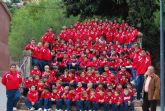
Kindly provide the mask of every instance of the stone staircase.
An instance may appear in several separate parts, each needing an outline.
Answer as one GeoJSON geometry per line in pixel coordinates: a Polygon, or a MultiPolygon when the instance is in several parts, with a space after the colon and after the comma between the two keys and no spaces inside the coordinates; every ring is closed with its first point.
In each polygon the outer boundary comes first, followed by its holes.
{"type": "MultiPolygon", "coordinates": [[[[25,104],[24,101],[24,97],[22,97],[18,103],[17,109],[19,109],[16,111],[27,111],[28,109],[25,104]]],[[[139,101],[136,100],[134,101],[135,111],[142,111],[142,107],[141,109],[142,103],[139,101]]],[[[71,110],[72,111],[76,111],[76,108],[73,106],[71,110]]],[[[54,105],[52,111],[55,111],[55,107],[54,105]]],[[[101,111],[101,110],[100,109],[100,111],[101,111]]]]}

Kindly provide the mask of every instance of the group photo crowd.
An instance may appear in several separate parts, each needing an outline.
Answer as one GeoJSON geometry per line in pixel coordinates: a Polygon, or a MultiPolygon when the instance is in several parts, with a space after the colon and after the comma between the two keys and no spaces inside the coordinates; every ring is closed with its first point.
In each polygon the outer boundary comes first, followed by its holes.
{"type": "MultiPolygon", "coordinates": [[[[23,84],[23,90],[22,94],[16,91],[20,95],[24,97],[24,102],[29,110],[48,111],[72,111],[74,106],[75,111],[135,111],[134,106],[134,101],[144,101],[142,95],[143,90],[148,92],[148,87],[144,87],[145,76],[146,72],[153,70],[150,54],[147,50],[143,49],[138,41],[140,31],[136,28],[128,25],[124,20],[120,23],[116,20],[111,21],[107,20],[91,19],[93,20],[86,20],[83,22],[78,22],[68,27],[64,26],[60,32],[55,36],[52,26],[48,28],[41,38],[39,43],[32,37],[29,43],[28,42],[24,49],[31,52],[32,68],[30,74],[22,81],[23,76],[17,71],[13,71],[16,65],[12,64],[10,68],[14,73],[15,76],[10,76],[11,71],[7,72],[3,75],[2,82],[6,86],[7,90],[15,89],[19,89],[22,82],[23,84]],[[13,82],[6,82],[11,78],[13,82]]],[[[11,92],[7,92],[10,96],[11,101],[8,101],[9,105],[6,107],[11,108],[16,107],[19,97],[18,97],[16,102],[12,96],[11,92]]],[[[145,109],[146,105],[142,107],[144,111],[150,111],[145,109]]],[[[157,90],[161,90],[159,86],[157,90]]],[[[158,95],[158,92],[154,92],[158,95]]]]}

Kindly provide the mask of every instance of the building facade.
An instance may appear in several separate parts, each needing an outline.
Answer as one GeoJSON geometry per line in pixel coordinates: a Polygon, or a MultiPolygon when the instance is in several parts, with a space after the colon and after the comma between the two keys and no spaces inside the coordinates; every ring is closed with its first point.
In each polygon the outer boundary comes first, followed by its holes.
{"type": "Polygon", "coordinates": [[[1,1],[3,0],[0,0],[0,70],[4,70],[8,69],[8,67],[10,63],[10,55],[8,47],[8,38],[10,23],[11,19],[11,15],[7,7],[4,2],[1,1]]]}

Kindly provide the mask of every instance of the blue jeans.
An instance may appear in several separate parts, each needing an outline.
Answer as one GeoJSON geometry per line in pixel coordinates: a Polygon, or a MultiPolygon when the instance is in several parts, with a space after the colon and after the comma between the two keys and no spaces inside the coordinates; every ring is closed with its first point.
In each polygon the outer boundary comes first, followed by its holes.
{"type": "Polygon", "coordinates": [[[103,74],[104,70],[104,67],[98,67],[99,74],[103,74]]]}
{"type": "MultiPolygon", "coordinates": [[[[123,111],[128,111],[128,102],[124,102],[123,105],[123,111]]],[[[134,111],[134,104],[131,100],[130,107],[130,111],[134,111]]]]}
{"type": "Polygon", "coordinates": [[[37,65],[40,71],[41,71],[45,70],[43,69],[42,60],[38,60],[37,62],[39,62],[37,64],[39,65],[37,65]]]}
{"type": "Polygon", "coordinates": [[[13,111],[13,107],[16,107],[17,106],[17,102],[18,102],[20,98],[20,94],[19,90],[8,90],[6,91],[7,99],[7,111],[13,111]]]}
{"type": "Polygon", "coordinates": [[[132,76],[132,80],[134,80],[135,82],[136,78],[136,71],[137,70],[133,69],[131,71],[132,76]]]}
{"type": "Polygon", "coordinates": [[[144,74],[141,74],[137,76],[136,81],[136,88],[137,94],[137,98],[139,101],[142,97],[142,95],[141,95],[144,81],[144,74]]]}
{"type": "Polygon", "coordinates": [[[37,107],[37,103],[36,102],[33,106],[31,103],[28,99],[25,99],[24,102],[29,109],[33,107],[36,108],[37,107]]]}
{"type": "Polygon", "coordinates": [[[32,66],[35,66],[33,65],[38,66],[38,59],[32,57],[32,66]]]}
{"type": "Polygon", "coordinates": [[[80,67],[80,63],[78,62],[76,62],[75,66],[72,66],[72,62],[68,62],[67,64],[67,68],[70,70],[71,69],[76,69],[74,70],[78,71],[80,67]]]}
{"type": "Polygon", "coordinates": [[[64,100],[64,102],[65,110],[70,111],[71,109],[71,100],[64,100]]]}
{"type": "Polygon", "coordinates": [[[18,102],[20,98],[20,94],[19,90],[8,90],[6,91],[7,99],[7,111],[13,111],[13,107],[16,107],[17,106],[17,102],[18,102]]]}
{"type": "Polygon", "coordinates": [[[112,105],[107,102],[106,101],[103,105],[104,111],[112,111],[112,105]]]}
{"type": "Polygon", "coordinates": [[[77,111],[83,110],[83,101],[79,100],[80,101],[76,101],[76,107],[77,111]]]}
{"type": "Polygon", "coordinates": [[[50,108],[50,103],[49,99],[44,98],[46,99],[39,98],[41,99],[39,99],[38,108],[42,108],[42,105],[44,105],[44,109],[46,109],[50,108]]]}
{"type": "Polygon", "coordinates": [[[91,110],[92,110],[91,102],[89,101],[84,101],[84,110],[88,110],[86,111],[91,110]]]}
{"type": "Polygon", "coordinates": [[[124,102],[123,105],[123,111],[128,111],[128,102],[124,102]]]}
{"type": "Polygon", "coordinates": [[[100,103],[94,102],[92,104],[92,110],[98,111],[100,107],[99,104],[100,103]]]}
{"type": "Polygon", "coordinates": [[[49,65],[50,63],[50,61],[42,60],[41,62],[40,60],[41,67],[42,65],[41,71],[44,71],[44,67],[45,65],[49,65]]]}
{"type": "Polygon", "coordinates": [[[62,104],[63,105],[62,99],[59,100],[56,100],[56,109],[58,110],[63,108],[62,104]]]}
{"type": "Polygon", "coordinates": [[[117,104],[113,104],[113,110],[111,111],[123,111],[123,105],[122,104],[118,105],[117,104]]]}

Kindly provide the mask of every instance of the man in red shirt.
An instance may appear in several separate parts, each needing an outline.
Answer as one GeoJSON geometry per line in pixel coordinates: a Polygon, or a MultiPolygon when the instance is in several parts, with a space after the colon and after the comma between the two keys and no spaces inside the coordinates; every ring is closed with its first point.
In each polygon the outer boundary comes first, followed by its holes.
{"type": "Polygon", "coordinates": [[[144,80],[144,75],[148,68],[151,64],[151,62],[150,55],[144,50],[142,50],[139,55],[138,57],[137,64],[136,79],[136,84],[137,88],[136,86],[137,95],[137,99],[140,100],[142,98],[142,94],[141,96],[144,80]]]}
{"type": "Polygon", "coordinates": [[[134,51],[132,55],[131,56],[133,62],[132,67],[131,74],[132,72],[132,77],[133,81],[132,79],[131,83],[135,84],[136,77],[136,73],[137,67],[138,57],[140,53],[141,50],[138,44],[137,43],[133,45],[134,51]]]}
{"type": "Polygon", "coordinates": [[[55,39],[54,34],[52,30],[53,30],[52,27],[49,27],[47,32],[43,35],[41,39],[42,39],[42,44],[46,44],[44,43],[47,42],[49,43],[49,49],[52,50],[53,44],[55,41],[55,39]]]}
{"type": "Polygon", "coordinates": [[[40,41],[36,46],[35,41],[33,38],[30,43],[25,46],[25,50],[29,50],[33,53],[31,54],[32,58],[32,65],[35,66],[35,65],[39,67],[40,69],[41,57],[41,50],[42,44],[40,41]]]}
{"type": "Polygon", "coordinates": [[[37,65],[37,62],[35,53],[33,49],[35,49],[36,45],[35,43],[35,39],[31,39],[30,43],[25,46],[25,50],[30,50],[32,53],[31,57],[32,55],[32,65],[37,65]]]}
{"type": "Polygon", "coordinates": [[[20,93],[19,91],[20,85],[22,82],[22,77],[18,72],[16,69],[16,64],[12,64],[10,67],[10,70],[3,74],[2,79],[2,84],[6,86],[7,103],[7,111],[13,111],[13,109],[16,110],[17,102],[19,101],[20,97],[20,93]]]}
{"type": "Polygon", "coordinates": [[[49,43],[47,42],[46,41],[44,45],[41,49],[41,55],[42,63],[41,61],[42,66],[42,70],[40,71],[44,71],[44,67],[45,65],[49,65],[52,58],[51,52],[48,47],[49,47],[49,43]]]}

